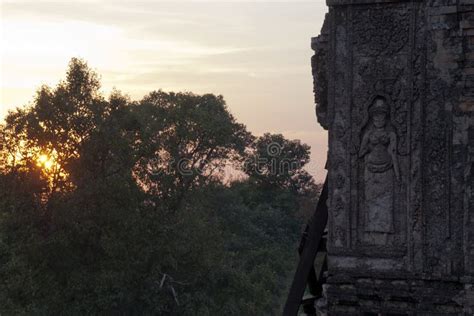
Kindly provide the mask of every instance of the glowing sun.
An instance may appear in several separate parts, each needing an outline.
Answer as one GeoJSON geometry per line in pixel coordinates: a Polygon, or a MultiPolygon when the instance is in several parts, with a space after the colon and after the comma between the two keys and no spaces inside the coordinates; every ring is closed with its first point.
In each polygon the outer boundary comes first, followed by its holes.
{"type": "Polygon", "coordinates": [[[37,162],[37,166],[41,167],[46,170],[48,171],[52,169],[55,165],[56,164],[55,160],[51,157],[45,154],[42,154],[38,157],[37,162]]]}

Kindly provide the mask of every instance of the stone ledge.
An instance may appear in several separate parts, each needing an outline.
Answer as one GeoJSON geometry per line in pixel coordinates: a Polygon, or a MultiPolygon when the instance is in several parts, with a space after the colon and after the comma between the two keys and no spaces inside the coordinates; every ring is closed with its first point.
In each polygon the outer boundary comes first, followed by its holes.
{"type": "Polygon", "coordinates": [[[334,314],[340,315],[338,312],[352,308],[353,314],[357,314],[361,311],[365,312],[402,313],[402,315],[461,315],[463,308],[463,301],[471,302],[473,298],[470,286],[457,282],[443,282],[415,280],[406,280],[402,279],[397,281],[380,279],[353,279],[346,283],[333,283],[331,277],[329,277],[325,290],[328,300],[330,311],[334,314]]]}
{"type": "Polygon", "coordinates": [[[464,14],[469,15],[473,12],[474,8],[474,4],[469,5],[465,4],[466,5],[459,5],[459,12],[464,14]]]}
{"type": "Polygon", "coordinates": [[[470,20],[465,20],[460,23],[461,28],[466,29],[473,29],[474,27],[474,20],[468,21],[470,20]]]}
{"type": "MultiPolygon", "coordinates": [[[[410,3],[413,1],[411,0],[327,0],[327,5],[330,6],[350,5],[369,4],[374,4],[393,3],[410,3]]],[[[421,2],[425,0],[414,0],[421,2]]]]}
{"type": "Polygon", "coordinates": [[[437,7],[431,8],[431,10],[429,12],[430,15],[442,15],[453,14],[458,13],[458,7],[453,5],[454,6],[449,6],[437,7]]]}
{"type": "Polygon", "coordinates": [[[474,75],[474,68],[465,68],[463,71],[464,74],[467,75],[474,75]]]}

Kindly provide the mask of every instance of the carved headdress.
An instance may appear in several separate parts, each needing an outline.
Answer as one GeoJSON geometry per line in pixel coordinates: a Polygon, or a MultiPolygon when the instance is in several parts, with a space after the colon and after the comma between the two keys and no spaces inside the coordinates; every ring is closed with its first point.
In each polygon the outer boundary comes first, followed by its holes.
{"type": "Polygon", "coordinates": [[[391,101],[390,96],[383,93],[378,92],[366,101],[362,113],[362,119],[360,124],[358,127],[358,131],[356,136],[353,141],[351,152],[353,154],[357,154],[359,150],[362,139],[362,135],[365,129],[369,128],[370,124],[370,116],[375,113],[383,113],[387,115],[387,128],[394,128],[391,122],[390,117],[392,117],[391,108],[391,101]],[[378,101],[384,101],[382,102],[376,102],[378,101]]]}
{"type": "Polygon", "coordinates": [[[369,114],[380,113],[389,114],[390,110],[390,108],[385,98],[381,96],[378,96],[374,98],[371,105],[369,109],[369,114]]]}

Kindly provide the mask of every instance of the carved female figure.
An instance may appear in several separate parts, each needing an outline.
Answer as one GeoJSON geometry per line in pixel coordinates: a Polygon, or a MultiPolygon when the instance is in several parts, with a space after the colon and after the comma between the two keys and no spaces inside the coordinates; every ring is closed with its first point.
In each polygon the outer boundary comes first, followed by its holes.
{"type": "Polygon", "coordinates": [[[400,174],[396,150],[397,148],[397,136],[390,123],[390,109],[384,97],[377,96],[373,101],[369,109],[369,120],[367,125],[363,132],[362,140],[359,153],[359,157],[364,159],[364,209],[366,213],[366,225],[365,229],[367,232],[392,233],[393,229],[394,189],[394,179],[400,180],[400,174]]]}

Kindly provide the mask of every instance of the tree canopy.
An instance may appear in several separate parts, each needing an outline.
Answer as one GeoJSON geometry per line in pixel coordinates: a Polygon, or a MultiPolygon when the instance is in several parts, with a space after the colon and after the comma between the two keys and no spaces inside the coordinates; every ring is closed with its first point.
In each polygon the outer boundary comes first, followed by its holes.
{"type": "Polygon", "coordinates": [[[317,195],[319,187],[303,168],[309,160],[309,147],[297,141],[285,139],[282,135],[266,134],[257,138],[232,116],[222,96],[154,91],[135,102],[117,90],[106,98],[101,94],[99,77],[83,60],[72,58],[64,81],[54,88],[42,86],[29,106],[9,112],[0,131],[0,314],[118,314],[201,315],[258,315],[279,314],[296,258],[296,245],[305,216],[317,195]],[[237,181],[226,182],[223,175],[229,168],[234,172],[243,172],[246,176],[237,181]]]}

